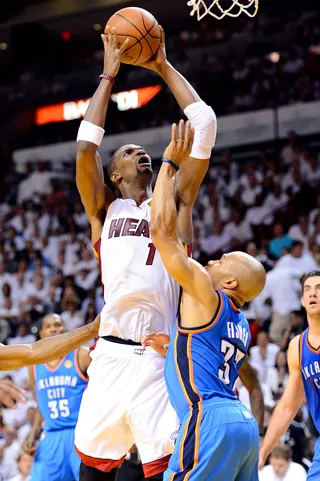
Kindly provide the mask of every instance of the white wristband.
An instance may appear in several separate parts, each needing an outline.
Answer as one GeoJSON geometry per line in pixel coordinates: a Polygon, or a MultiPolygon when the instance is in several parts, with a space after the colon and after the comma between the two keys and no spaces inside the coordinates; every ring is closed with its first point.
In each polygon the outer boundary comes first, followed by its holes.
{"type": "Polygon", "coordinates": [[[104,129],[90,122],[83,120],[80,125],[78,132],[77,138],[77,142],[80,141],[86,141],[91,142],[98,146],[101,144],[105,131],[104,129]]]}
{"type": "Polygon", "coordinates": [[[203,101],[199,101],[187,106],[184,111],[185,114],[190,121],[191,125],[194,129],[194,140],[190,156],[195,158],[204,159],[210,158],[211,154],[211,150],[215,143],[217,127],[217,120],[213,109],[203,101]]]}

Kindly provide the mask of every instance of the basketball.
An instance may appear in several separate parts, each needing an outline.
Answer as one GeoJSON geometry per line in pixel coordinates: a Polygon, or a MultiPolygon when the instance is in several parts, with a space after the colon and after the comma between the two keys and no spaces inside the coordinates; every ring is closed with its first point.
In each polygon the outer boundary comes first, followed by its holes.
{"type": "Polygon", "coordinates": [[[107,25],[116,29],[118,40],[121,44],[129,37],[129,43],[121,58],[122,63],[138,65],[148,61],[157,51],[160,45],[161,33],[160,28],[157,21],[153,15],[144,9],[136,7],[128,7],[118,11],[108,20],[107,25]]]}

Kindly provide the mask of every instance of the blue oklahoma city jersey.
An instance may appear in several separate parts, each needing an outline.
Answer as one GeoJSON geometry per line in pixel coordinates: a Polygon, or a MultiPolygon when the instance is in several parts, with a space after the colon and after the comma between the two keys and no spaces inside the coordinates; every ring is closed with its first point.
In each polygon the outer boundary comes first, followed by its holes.
{"type": "Polygon", "coordinates": [[[320,432],[320,348],[316,350],[308,343],[308,337],[309,327],[301,334],[300,341],[300,364],[305,393],[309,410],[318,432],[320,432]]]}
{"type": "Polygon", "coordinates": [[[44,431],[52,431],[76,427],[80,405],[83,393],[88,381],[86,377],[82,374],[78,364],[78,349],[63,357],[56,367],[52,368],[47,364],[34,366],[35,386],[39,409],[43,418],[45,423],[43,427],[44,431]]]}
{"type": "Polygon", "coordinates": [[[165,374],[170,400],[181,420],[189,407],[207,400],[220,398],[233,400],[237,399],[235,390],[238,379],[238,373],[248,349],[250,341],[250,332],[248,322],[243,314],[223,292],[217,291],[219,301],[216,313],[212,320],[206,325],[200,328],[193,328],[184,329],[176,323],[169,348],[165,370],[165,374]]]}

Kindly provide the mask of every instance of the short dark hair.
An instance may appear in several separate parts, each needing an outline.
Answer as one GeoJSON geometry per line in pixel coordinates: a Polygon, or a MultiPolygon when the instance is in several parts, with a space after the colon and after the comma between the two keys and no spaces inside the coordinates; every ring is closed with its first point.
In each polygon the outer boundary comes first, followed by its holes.
{"type": "Polygon", "coordinates": [[[299,246],[303,246],[303,242],[298,240],[296,240],[292,243],[291,248],[292,249],[295,247],[299,246]]]}
{"type": "Polygon", "coordinates": [[[304,289],[304,286],[305,282],[308,278],[315,277],[320,277],[320,270],[313,270],[306,274],[301,278],[302,289],[304,289]]]}
{"type": "Polygon", "coordinates": [[[292,458],[292,449],[287,445],[277,445],[272,451],[270,457],[280,459],[278,458],[284,459],[289,462],[292,458]]]}
{"type": "Polygon", "coordinates": [[[108,163],[107,164],[107,174],[111,181],[111,178],[112,174],[116,168],[116,156],[118,152],[119,149],[117,149],[112,155],[108,163]]]}

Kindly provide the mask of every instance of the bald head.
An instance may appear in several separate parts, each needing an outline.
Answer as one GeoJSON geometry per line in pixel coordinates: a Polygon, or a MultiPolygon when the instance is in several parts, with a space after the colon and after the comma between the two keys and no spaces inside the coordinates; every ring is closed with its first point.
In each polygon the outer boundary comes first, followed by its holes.
{"type": "Polygon", "coordinates": [[[264,268],[261,263],[247,253],[236,251],[228,254],[224,254],[219,261],[213,261],[208,264],[208,271],[213,283],[214,289],[222,289],[226,291],[233,291],[234,295],[241,304],[251,301],[261,293],[265,285],[266,279],[266,273],[264,268]]]}

